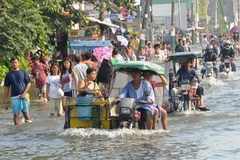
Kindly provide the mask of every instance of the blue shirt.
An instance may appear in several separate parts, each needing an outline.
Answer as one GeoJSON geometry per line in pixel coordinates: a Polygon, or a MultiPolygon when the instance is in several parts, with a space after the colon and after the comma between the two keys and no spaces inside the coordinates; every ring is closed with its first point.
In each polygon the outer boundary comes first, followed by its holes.
{"type": "Polygon", "coordinates": [[[195,76],[197,79],[198,76],[196,70],[192,68],[189,70],[187,70],[183,67],[182,67],[177,71],[178,81],[179,82],[181,83],[182,80],[186,80],[187,79],[191,82],[195,76]]]}
{"type": "Polygon", "coordinates": [[[9,87],[11,86],[11,97],[16,96],[17,96],[23,93],[25,89],[27,84],[30,83],[30,78],[28,73],[24,70],[21,69],[17,71],[9,71],[6,75],[4,83],[4,86],[9,87]]]}
{"type": "MultiPolygon", "coordinates": [[[[153,89],[151,85],[148,81],[144,80],[142,80],[142,86],[141,95],[138,99],[136,92],[134,88],[133,83],[132,81],[128,82],[122,90],[118,97],[119,98],[133,98],[137,101],[143,100],[141,101],[148,101],[146,100],[151,99],[154,103],[155,99],[153,89]]],[[[140,108],[142,108],[151,111],[153,115],[153,105],[151,104],[139,104],[140,108]]]]}

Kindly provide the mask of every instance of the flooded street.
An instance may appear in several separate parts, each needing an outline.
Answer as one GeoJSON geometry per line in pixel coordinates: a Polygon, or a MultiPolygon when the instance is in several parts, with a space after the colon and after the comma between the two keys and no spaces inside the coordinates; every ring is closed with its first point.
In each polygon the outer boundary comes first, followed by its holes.
{"type": "MultiPolygon", "coordinates": [[[[7,110],[2,106],[0,110],[1,117],[0,118],[0,159],[47,159],[51,160],[60,159],[72,160],[77,159],[115,159],[119,160],[126,159],[162,159],[166,160],[177,159],[212,159],[216,160],[236,159],[240,157],[240,147],[239,143],[240,131],[240,112],[238,103],[240,99],[239,76],[235,75],[229,79],[222,79],[217,82],[212,82],[210,87],[204,82],[205,94],[205,105],[212,110],[209,112],[200,112],[196,111],[190,114],[180,113],[175,113],[169,114],[169,125],[168,123],[169,132],[162,132],[160,123],[158,123],[159,130],[152,131],[126,130],[109,130],[87,129],[63,129],[64,117],[50,117],[48,111],[47,105],[35,100],[31,100],[31,107],[30,112],[32,117],[33,123],[14,126],[13,124],[11,108],[7,110]]],[[[240,65],[236,62],[238,72],[240,69],[240,65]]]]}

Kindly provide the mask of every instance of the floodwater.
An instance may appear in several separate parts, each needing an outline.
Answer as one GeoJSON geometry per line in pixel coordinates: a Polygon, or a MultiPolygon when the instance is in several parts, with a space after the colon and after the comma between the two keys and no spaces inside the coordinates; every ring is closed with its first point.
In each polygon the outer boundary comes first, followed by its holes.
{"type": "MultiPolygon", "coordinates": [[[[0,151],[0,160],[16,159],[20,160],[22,159],[26,160],[31,159],[35,160],[42,159],[56,160],[57,159],[72,160],[107,159],[111,160],[148,159],[153,159],[170,160],[174,159],[227,160],[238,159],[240,156],[240,147],[239,142],[240,132],[240,109],[239,111],[240,91],[239,85],[240,80],[238,75],[234,75],[215,81],[211,79],[203,82],[205,90],[205,105],[212,110],[209,112],[200,112],[196,111],[189,114],[176,112],[169,115],[168,133],[161,130],[161,123],[157,124],[159,129],[154,131],[138,130],[111,130],[89,129],[63,129],[64,117],[49,117],[47,104],[39,102],[32,97],[30,113],[32,117],[33,122],[28,124],[22,124],[14,127],[12,117],[11,108],[6,110],[4,104],[0,109],[0,151]]],[[[236,61],[238,72],[240,69],[239,61],[236,61]]]]}

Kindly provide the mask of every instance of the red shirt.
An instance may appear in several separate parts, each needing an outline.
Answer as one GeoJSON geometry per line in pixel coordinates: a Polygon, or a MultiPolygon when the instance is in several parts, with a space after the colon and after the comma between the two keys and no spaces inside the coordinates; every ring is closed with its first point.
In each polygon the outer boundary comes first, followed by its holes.
{"type": "Polygon", "coordinates": [[[41,63],[38,64],[40,65],[33,65],[31,73],[35,79],[36,83],[36,87],[38,88],[43,86],[47,83],[45,82],[47,75],[47,70],[48,72],[46,65],[41,63]]]}
{"type": "Polygon", "coordinates": [[[91,67],[96,68],[96,66],[95,62],[87,60],[81,62],[84,62],[82,63],[89,64],[91,67]]]}
{"type": "Polygon", "coordinates": [[[154,81],[151,81],[151,83],[153,90],[154,90],[157,85],[158,82],[154,81]]]}

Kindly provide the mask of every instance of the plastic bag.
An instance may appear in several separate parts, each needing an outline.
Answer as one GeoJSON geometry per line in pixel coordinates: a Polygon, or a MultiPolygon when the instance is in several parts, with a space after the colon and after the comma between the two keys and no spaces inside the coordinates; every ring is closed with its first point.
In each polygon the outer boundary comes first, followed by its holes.
{"type": "Polygon", "coordinates": [[[63,91],[59,86],[58,90],[57,95],[61,97],[65,96],[64,95],[64,92],[63,91]]]}

